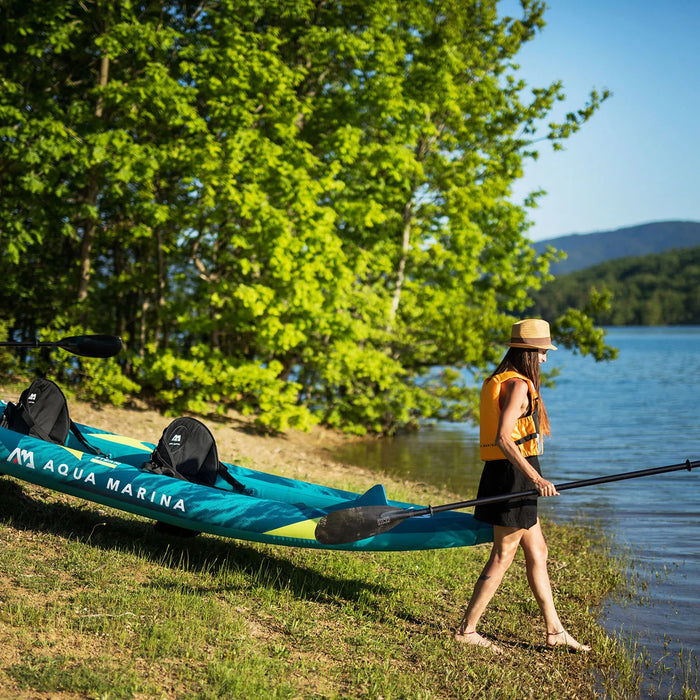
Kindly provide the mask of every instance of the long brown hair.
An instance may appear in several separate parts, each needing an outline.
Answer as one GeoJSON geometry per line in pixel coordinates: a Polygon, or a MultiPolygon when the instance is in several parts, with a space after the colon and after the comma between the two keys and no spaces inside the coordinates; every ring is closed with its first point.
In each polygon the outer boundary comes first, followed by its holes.
{"type": "MultiPolygon", "coordinates": [[[[541,377],[540,373],[539,352],[537,349],[516,348],[510,347],[506,354],[497,368],[492,374],[491,377],[506,371],[515,371],[531,380],[539,396],[541,377]]],[[[543,435],[551,436],[551,428],[550,423],[544,403],[540,394],[539,401],[539,418],[540,430],[543,435]]]]}

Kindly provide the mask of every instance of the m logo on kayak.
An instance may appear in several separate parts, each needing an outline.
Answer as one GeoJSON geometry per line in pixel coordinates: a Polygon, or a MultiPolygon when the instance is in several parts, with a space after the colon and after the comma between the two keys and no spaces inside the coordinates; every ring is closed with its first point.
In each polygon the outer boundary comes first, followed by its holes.
{"type": "Polygon", "coordinates": [[[91,471],[86,471],[82,466],[78,467],[72,467],[65,463],[57,463],[52,459],[48,460],[40,469],[36,469],[33,451],[23,449],[16,447],[7,458],[7,462],[21,465],[31,470],[47,472],[70,478],[77,481],[94,484],[96,483],[95,474],[91,471]]]}
{"type": "Polygon", "coordinates": [[[167,446],[175,450],[180,448],[182,445],[182,433],[176,433],[171,436],[167,446]]]}

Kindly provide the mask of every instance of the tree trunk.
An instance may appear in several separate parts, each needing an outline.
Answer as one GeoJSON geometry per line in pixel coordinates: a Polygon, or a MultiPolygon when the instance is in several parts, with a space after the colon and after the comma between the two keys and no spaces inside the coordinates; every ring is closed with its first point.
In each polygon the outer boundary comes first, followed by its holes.
{"type": "Polygon", "coordinates": [[[162,328],[162,323],[166,301],[166,264],[163,252],[163,238],[162,233],[159,229],[156,233],[157,280],[156,316],[153,329],[154,347],[156,353],[160,348],[160,343],[162,328]]]}
{"type": "Polygon", "coordinates": [[[387,330],[391,330],[400,304],[401,297],[405,276],[405,272],[406,262],[410,246],[410,238],[413,215],[413,201],[409,200],[404,207],[403,218],[404,225],[403,230],[401,254],[396,275],[396,284],[393,295],[390,313],[390,322],[387,330]]]}
{"type": "MultiPolygon", "coordinates": [[[[91,257],[92,249],[98,224],[97,216],[93,215],[85,220],[80,253],[80,260],[78,290],[77,297],[79,303],[87,298],[91,272],[91,257]]],[[[85,201],[92,207],[96,207],[99,190],[98,171],[93,167],[88,174],[88,183],[86,188],[85,201]]],[[[100,68],[99,85],[101,89],[107,85],[109,72],[109,60],[108,56],[102,56],[100,68]]],[[[96,102],[95,115],[99,120],[102,116],[103,108],[101,95],[96,102]]]]}

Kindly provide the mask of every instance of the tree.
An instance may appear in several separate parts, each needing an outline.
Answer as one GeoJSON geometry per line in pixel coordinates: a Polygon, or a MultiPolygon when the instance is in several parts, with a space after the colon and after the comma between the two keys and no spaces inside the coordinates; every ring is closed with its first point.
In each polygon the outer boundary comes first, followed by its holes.
{"type": "MultiPolygon", "coordinates": [[[[587,105],[541,133],[546,116],[563,93],[560,83],[531,89],[517,77],[516,54],[544,25],[544,3],[523,0],[521,18],[499,17],[495,1],[374,0],[277,2],[262,0],[127,3],[110,0],[81,3],[46,1],[32,3],[6,2],[2,7],[0,161],[8,188],[0,203],[4,303],[22,290],[23,304],[14,308],[13,333],[33,334],[40,328],[72,324],[103,330],[110,326],[127,338],[130,351],[121,371],[142,386],[144,394],[171,411],[204,410],[208,402],[250,410],[275,427],[307,423],[313,416],[331,425],[388,432],[426,416],[461,419],[474,408],[474,388],[446,366],[479,375],[502,352],[498,344],[546,277],[551,252],[538,258],[527,239],[527,211],[510,203],[511,187],[542,139],[556,147],[589,119],[607,96],[593,92],[587,105]],[[22,288],[19,260],[42,266],[52,294],[22,288]]],[[[581,322],[565,342],[584,344],[593,329],[581,322]]]]}
{"type": "MultiPolygon", "coordinates": [[[[349,261],[369,303],[366,320],[370,328],[386,331],[372,339],[371,348],[396,361],[414,389],[418,380],[424,390],[429,369],[446,364],[483,370],[499,351],[492,345],[527,304],[528,291],[539,286],[551,258],[536,259],[524,236],[528,226],[525,212],[509,203],[512,183],[522,174],[522,160],[533,156],[538,124],[562,93],[559,83],[526,95],[525,84],[512,76],[514,55],[543,24],[543,3],[525,2],[522,19],[498,18],[495,3],[411,2],[344,2],[343,7],[319,2],[300,23],[280,25],[289,64],[307,66],[308,76],[302,87],[302,136],[331,169],[335,168],[343,186],[330,194],[349,261]]],[[[545,138],[555,145],[581,127],[607,96],[593,93],[589,105],[548,130],[545,138]]],[[[344,373],[355,389],[364,382],[361,402],[377,388],[378,375],[366,373],[363,365],[358,374],[344,373]]],[[[468,390],[446,415],[455,417],[474,405],[468,390]]],[[[442,411],[446,408],[441,382],[432,382],[434,392],[442,411]]],[[[387,423],[395,422],[397,415],[393,409],[387,423]]]]}

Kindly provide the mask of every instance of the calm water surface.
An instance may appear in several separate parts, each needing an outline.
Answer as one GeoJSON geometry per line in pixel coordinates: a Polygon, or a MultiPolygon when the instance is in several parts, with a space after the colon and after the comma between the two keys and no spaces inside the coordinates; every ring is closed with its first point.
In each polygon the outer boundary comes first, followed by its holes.
{"type": "MultiPolygon", "coordinates": [[[[555,367],[561,370],[555,388],[542,389],[552,425],[552,438],[545,442],[545,453],[541,459],[545,476],[556,483],[696,460],[700,460],[700,327],[669,328],[609,328],[606,341],[620,350],[617,361],[599,364],[565,350],[551,351],[545,369],[555,367]]],[[[541,513],[555,521],[577,520],[604,527],[614,540],[632,551],[633,571],[646,585],[643,604],[608,604],[602,621],[610,631],[631,639],[647,650],[650,663],[645,693],[662,697],[681,690],[681,677],[696,676],[700,641],[700,470],[682,471],[568,491],[559,497],[540,500],[541,513]],[[648,688],[663,691],[659,696],[648,688]]],[[[476,429],[468,424],[442,424],[415,434],[382,441],[347,446],[339,455],[345,461],[411,479],[448,487],[464,499],[474,498],[481,470],[476,429]]]]}

